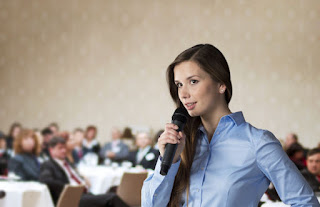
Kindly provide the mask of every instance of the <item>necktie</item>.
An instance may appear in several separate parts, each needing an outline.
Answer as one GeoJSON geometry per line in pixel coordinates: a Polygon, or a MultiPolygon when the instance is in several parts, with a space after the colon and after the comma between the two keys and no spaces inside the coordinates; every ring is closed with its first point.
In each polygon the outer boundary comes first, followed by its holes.
{"type": "Polygon", "coordinates": [[[70,176],[77,184],[81,184],[81,182],[78,178],[74,173],[73,174],[69,164],[68,164],[65,160],[64,165],[66,168],[70,176]]]}

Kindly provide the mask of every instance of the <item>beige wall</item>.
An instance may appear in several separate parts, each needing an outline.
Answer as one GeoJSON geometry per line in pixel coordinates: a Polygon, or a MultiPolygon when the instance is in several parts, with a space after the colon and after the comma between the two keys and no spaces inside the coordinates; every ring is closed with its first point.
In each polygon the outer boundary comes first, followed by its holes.
{"type": "Polygon", "coordinates": [[[10,124],[14,121],[18,121],[28,128],[43,127],[53,121],[57,121],[63,129],[68,130],[93,124],[97,125],[99,130],[99,139],[103,142],[110,139],[110,127],[115,126],[123,127],[128,124],[149,127],[156,131],[169,121],[174,108],[169,96],[165,79],[165,70],[169,63],[183,50],[198,43],[210,43],[216,45],[226,56],[231,70],[234,93],[230,106],[232,111],[242,110],[247,121],[260,128],[270,129],[278,138],[283,138],[289,130],[297,132],[303,144],[309,147],[315,146],[320,140],[320,57],[320,0],[271,0],[255,1],[251,0],[163,1],[102,0],[84,1],[70,0],[66,1],[20,0],[0,0],[0,129],[7,131],[10,124]]]}

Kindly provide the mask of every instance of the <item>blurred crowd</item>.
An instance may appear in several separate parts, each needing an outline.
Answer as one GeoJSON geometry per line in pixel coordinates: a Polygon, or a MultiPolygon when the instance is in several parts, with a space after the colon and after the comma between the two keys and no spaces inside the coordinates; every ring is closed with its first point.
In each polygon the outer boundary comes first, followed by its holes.
{"type": "MultiPolygon", "coordinates": [[[[155,138],[151,137],[150,132],[144,131],[133,134],[131,129],[127,127],[122,130],[114,127],[111,131],[111,141],[101,145],[97,139],[97,127],[91,125],[85,128],[87,129],[77,128],[71,132],[65,131],[60,131],[57,123],[52,123],[41,130],[32,130],[24,128],[18,123],[13,123],[10,128],[7,135],[0,131],[0,175],[4,178],[9,177],[16,177],[24,181],[39,181],[48,185],[51,194],[54,202],[56,202],[65,184],[81,184],[90,186],[85,177],[81,175],[77,169],[80,165],[89,166],[96,166],[100,165],[109,166],[116,166],[137,167],[141,169],[154,169],[159,155],[156,143],[158,138],[163,131],[161,129],[155,136],[155,138]]],[[[95,196],[94,200],[99,200],[95,196]]]]}
{"type": "MultiPolygon", "coordinates": [[[[120,166],[124,163],[129,164],[133,167],[138,166],[145,169],[154,169],[159,155],[157,144],[157,140],[163,131],[162,129],[152,137],[149,132],[139,132],[133,136],[132,130],[128,127],[121,130],[118,128],[112,128],[111,141],[101,145],[97,139],[97,127],[90,125],[86,129],[76,128],[72,132],[64,131],[59,131],[59,126],[55,123],[50,124],[42,130],[32,130],[23,128],[21,124],[17,123],[13,123],[6,135],[0,131],[0,175],[5,176],[12,174],[19,177],[23,180],[43,181],[46,185],[47,174],[44,179],[42,173],[46,170],[41,167],[46,162],[50,161],[54,163],[60,162],[59,160],[66,160],[71,169],[76,170],[79,165],[87,165],[91,166],[104,165],[108,166],[116,164],[120,166]]],[[[305,178],[309,183],[315,192],[320,192],[320,145],[312,149],[308,149],[302,146],[296,134],[290,132],[282,143],[288,156],[297,167],[305,178]]],[[[280,200],[275,189],[271,184],[267,192],[267,194],[271,200],[280,200]]],[[[62,166],[71,177],[73,173],[68,171],[69,167],[62,166]]],[[[78,176],[80,181],[81,175],[78,176]]],[[[83,183],[86,182],[84,178],[83,183]]]]}

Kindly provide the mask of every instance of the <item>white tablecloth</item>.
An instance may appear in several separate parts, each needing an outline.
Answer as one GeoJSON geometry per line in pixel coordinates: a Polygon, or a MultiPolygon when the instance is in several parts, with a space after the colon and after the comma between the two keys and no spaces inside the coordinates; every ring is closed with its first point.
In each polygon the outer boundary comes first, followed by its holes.
{"type": "MultiPolygon", "coordinates": [[[[79,166],[78,169],[81,175],[85,176],[89,181],[91,185],[89,191],[94,194],[102,194],[107,192],[110,188],[110,187],[119,185],[124,172],[141,172],[146,170],[144,170],[136,168],[133,168],[129,169],[121,167],[117,167],[97,166],[79,166]]],[[[149,171],[149,174],[153,172],[149,171]]]]}
{"type": "Polygon", "coordinates": [[[26,182],[4,181],[0,181],[0,190],[4,190],[6,194],[5,198],[0,199],[0,207],[54,207],[49,191],[46,185],[40,183],[34,182],[26,182]]]}

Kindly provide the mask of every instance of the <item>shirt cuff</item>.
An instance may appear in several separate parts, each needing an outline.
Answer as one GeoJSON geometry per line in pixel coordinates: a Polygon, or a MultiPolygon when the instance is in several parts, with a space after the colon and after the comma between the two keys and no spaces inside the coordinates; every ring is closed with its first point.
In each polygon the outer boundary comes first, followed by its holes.
{"type": "Polygon", "coordinates": [[[166,176],[160,174],[162,159],[162,158],[163,157],[159,156],[155,169],[154,174],[155,177],[158,177],[162,179],[165,177],[171,178],[175,178],[176,175],[180,165],[181,161],[180,157],[179,160],[175,163],[172,164],[166,176]]]}

